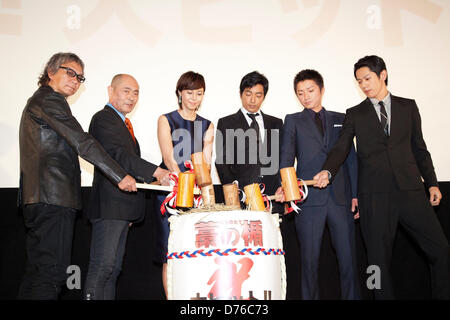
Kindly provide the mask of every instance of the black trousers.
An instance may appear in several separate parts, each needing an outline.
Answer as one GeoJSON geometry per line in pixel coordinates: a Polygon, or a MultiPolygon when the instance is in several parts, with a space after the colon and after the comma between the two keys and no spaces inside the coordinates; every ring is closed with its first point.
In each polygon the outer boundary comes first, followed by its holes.
{"type": "Polygon", "coordinates": [[[374,289],[375,299],[395,299],[390,270],[392,257],[393,245],[398,225],[400,223],[423,251],[427,258],[431,274],[432,299],[449,299],[448,241],[424,191],[420,190],[407,191],[395,190],[391,192],[360,195],[359,199],[361,231],[366,245],[369,265],[377,265],[380,269],[381,277],[381,289],[374,289]]]}
{"type": "Polygon", "coordinates": [[[45,300],[53,300],[57,299],[63,285],[65,285],[67,277],[67,268],[70,264],[74,226],[76,214],[76,210],[69,208],[47,204],[38,204],[26,205],[23,210],[24,221],[27,228],[26,241],[26,252],[27,258],[26,271],[21,283],[19,291],[18,299],[45,300]]]}
{"type": "MultiPolygon", "coordinates": [[[[354,221],[350,206],[343,206],[337,205],[330,194],[327,204],[323,206],[302,207],[300,213],[295,216],[295,223],[298,239],[300,246],[301,270],[301,285],[302,299],[307,300],[320,299],[319,286],[319,269],[320,251],[326,223],[329,228],[332,242],[338,260],[341,289],[341,299],[352,300],[360,299],[359,286],[357,279],[357,268],[355,256],[355,244],[354,221]]],[[[325,190],[321,192],[329,192],[325,190]]]]}

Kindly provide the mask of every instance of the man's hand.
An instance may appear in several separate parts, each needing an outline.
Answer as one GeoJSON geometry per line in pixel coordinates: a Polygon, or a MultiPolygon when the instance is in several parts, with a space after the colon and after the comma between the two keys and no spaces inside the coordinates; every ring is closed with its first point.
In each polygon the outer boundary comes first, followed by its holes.
{"type": "Polygon", "coordinates": [[[129,175],[127,175],[119,182],[118,186],[120,190],[128,192],[137,192],[136,182],[134,178],[129,175]]]}
{"type": "Polygon", "coordinates": [[[436,206],[439,205],[441,198],[442,200],[442,195],[438,187],[434,186],[433,186],[429,188],[430,198],[430,202],[432,206],[436,206]]]}
{"type": "Polygon", "coordinates": [[[155,171],[153,175],[158,181],[161,185],[165,186],[169,186],[170,184],[170,171],[158,167],[155,171]]]}
{"type": "Polygon", "coordinates": [[[328,171],[324,170],[314,176],[313,179],[315,182],[314,187],[323,188],[325,188],[329,183],[328,171]]]}
{"type": "Polygon", "coordinates": [[[281,186],[276,190],[275,194],[276,198],[275,199],[276,202],[285,202],[285,197],[284,192],[282,186],[281,186]]]}
{"type": "Polygon", "coordinates": [[[357,198],[353,198],[351,204],[352,204],[351,209],[351,210],[354,214],[354,220],[358,219],[360,217],[359,214],[358,200],[357,198]]]}

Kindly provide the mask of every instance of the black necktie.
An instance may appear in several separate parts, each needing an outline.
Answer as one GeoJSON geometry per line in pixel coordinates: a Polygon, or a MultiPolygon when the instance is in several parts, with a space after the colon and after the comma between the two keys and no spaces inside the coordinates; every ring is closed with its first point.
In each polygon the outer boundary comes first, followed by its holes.
{"type": "Polygon", "coordinates": [[[250,128],[254,129],[256,132],[257,139],[257,143],[261,142],[260,129],[258,122],[256,120],[256,116],[259,116],[259,113],[251,114],[253,113],[247,113],[247,114],[251,119],[252,121],[250,125],[250,128]]]}
{"type": "Polygon", "coordinates": [[[322,137],[324,136],[324,131],[322,121],[320,115],[321,114],[317,112],[316,114],[315,112],[315,122],[318,129],[322,137]]]}
{"type": "Polygon", "coordinates": [[[389,135],[389,127],[387,114],[383,101],[379,101],[380,109],[380,119],[381,125],[386,136],[388,137],[389,135]]]}

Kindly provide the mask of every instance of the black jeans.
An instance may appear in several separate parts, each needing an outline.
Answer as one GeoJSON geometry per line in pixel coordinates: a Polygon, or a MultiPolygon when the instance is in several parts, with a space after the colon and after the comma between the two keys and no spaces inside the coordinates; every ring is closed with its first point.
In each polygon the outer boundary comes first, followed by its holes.
{"type": "Polygon", "coordinates": [[[26,253],[27,257],[26,272],[23,278],[20,286],[18,299],[47,300],[56,300],[67,278],[67,268],[70,264],[73,234],[76,211],[75,209],[40,203],[38,204],[26,205],[23,210],[24,221],[27,228],[26,241],[26,253]]]}
{"type": "Polygon", "coordinates": [[[92,231],[89,266],[84,289],[85,299],[94,300],[114,300],[116,292],[116,283],[122,268],[123,257],[125,253],[126,242],[129,228],[129,221],[122,220],[102,219],[96,219],[91,221],[92,225],[92,231]]]}

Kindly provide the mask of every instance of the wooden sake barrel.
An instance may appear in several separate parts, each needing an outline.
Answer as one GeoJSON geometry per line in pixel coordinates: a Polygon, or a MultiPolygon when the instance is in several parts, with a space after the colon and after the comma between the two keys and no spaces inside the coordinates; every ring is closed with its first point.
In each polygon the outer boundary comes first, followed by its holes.
{"type": "Polygon", "coordinates": [[[179,300],[202,299],[224,299],[231,300],[235,299],[282,300],[286,298],[286,276],[283,244],[279,226],[279,217],[263,211],[234,210],[234,211],[201,212],[185,215],[175,215],[170,217],[170,233],[168,243],[167,285],[168,299],[179,300]]]}

